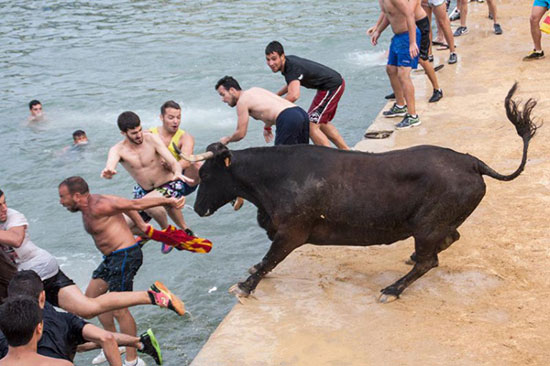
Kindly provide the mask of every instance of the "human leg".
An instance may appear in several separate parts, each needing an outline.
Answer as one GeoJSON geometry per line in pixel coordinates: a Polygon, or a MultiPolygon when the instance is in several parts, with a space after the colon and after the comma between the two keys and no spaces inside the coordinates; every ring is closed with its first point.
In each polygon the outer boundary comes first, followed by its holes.
{"type": "Polygon", "coordinates": [[[437,6],[432,9],[436,19],[436,23],[438,24],[438,28],[442,33],[445,39],[446,43],[449,47],[449,51],[454,54],[455,50],[455,46],[454,39],[450,24],[450,21],[445,10],[445,4],[441,4],[443,5],[437,6]]]}
{"type": "Polygon", "coordinates": [[[530,24],[531,34],[533,41],[535,51],[541,51],[542,49],[541,38],[542,36],[540,28],[540,22],[542,18],[548,9],[548,8],[541,6],[533,6],[530,17],[530,24]]]}
{"type": "Polygon", "coordinates": [[[399,106],[405,106],[406,103],[401,85],[398,77],[398,73],[397,66],[393,65],[386,65],[386,71],[388,75],[392,89],[395,95],[396,103],[399,106]]]}
{"type": "Polygon", "coordinates": [[[316,146],[317,145],[330,147],[331,145],[329,140],[325,134],[321,131],[319,124],[311,122],[309,124],[309,129],[310,137],[316,146]]]}
{"type": "Polygon", "coordinates": [[[340,149],[347,150],[349,150],[349,147],[344,140],[340,134],[337,129],[331,122],[328,122],[324,124],[320,124],[319,126],[321,130],[328,138],[331,141],[340,149]]]}
{"type": "MultiPolygon", "coordinates": [[[[135,320],[130,312],[127,308],[114,311],[114,316],[118,323],[120,328],[120,332],[126,334],[130,336],[137,336],[137,326],[135,320]]],[[[136,360],[137,356],[136,348],[132,347],[126,347],[126,360],[129,362],[136,360]]]]}
{"type": "Polygon", "coordinates": [[[401,66],[397,68],[398,79],[403,90],[404,99],[405,99],[408,110],[408,113],[412,115],[416,115],[415,102],[415,93],[414,86],[410,77],[411,67],[401,66]]]}

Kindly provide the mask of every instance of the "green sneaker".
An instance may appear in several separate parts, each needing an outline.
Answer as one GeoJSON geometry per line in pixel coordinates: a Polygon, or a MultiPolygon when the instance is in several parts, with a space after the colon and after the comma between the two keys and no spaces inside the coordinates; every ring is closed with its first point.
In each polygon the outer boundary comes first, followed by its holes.
{"type": "Polygon", "coordinates": [[[383,112],[383,116],[388,118],[399,117],[405,116],[407,113],[407,107],[406,105],[402,107],[398,107],[396,103],[394,103],[392,107],[388,110],[383,112]]]}
{"type": "Polygon", "coordinates": [[[414,117],[410,114],[407,113],[404,118],[400,123],[396,124],[396,128],[399,129],[404,129],[409,128],[420,125],[421,124],[418,114],[414,117]]]}
{"type": "Polygon", "coordinates": [[[161,350],[157,340],[151,328],[147,330],[147,331],[140,335],[140,341],[143,345],[143,349],[137,351],[150,355],[153,358],[157,365],[162,365],[163,362],[161,350]]]}

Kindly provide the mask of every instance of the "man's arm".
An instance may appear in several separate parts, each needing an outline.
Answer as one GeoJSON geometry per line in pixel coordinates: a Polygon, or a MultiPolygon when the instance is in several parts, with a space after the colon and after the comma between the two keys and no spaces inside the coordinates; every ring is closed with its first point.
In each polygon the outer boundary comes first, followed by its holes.
{"type": "Polygon", "coordinates": [[[110,179],[117,173],[116,168],[117,165],[121,158],[119,153],[119,149],[118,144],[110,148],[108,155],[108,158],[105,167],[101,173],[101,177],[106,179],[110,179]]]}
{"type": "Polygon", "coordinates": [[[242,96],[237,105],[237,114],[238,118],[236,131],[230,136],[223,137],[219,140],[224,144],[228,144],[230,142],[234,142],[242,140],[246,135],[250,116],[249,113],[248,104],[242,101],[242,96]]]}
{"type": "Polygon", "coordinates": [[[13,227],[8,230],[0,230],[0,244],[12,247],[19,248],[22,244],[25,237],[25,233],[26,225],[13,227]]]}
{"type": "Polygon", "coordinates": [[[122,364],[117,342],[114,336],[111,332],[106,331],[92,324],[86,324],[82,329],[82,335],[85,340],[93,342],[100,345],[104,352],[106,358],[110,366],[121,366],[122,364]]]}
{"type": "Polygon", "coordinates": [[[162,196],[158,197],[146,197],[139,199],[131,200],[116,196],[108,195],[102,195],[99,202],[94,208],[93,214],[99,216],[113,216],[120,213],[126,213],[129,211],[139,211],[158,206],[170,205],[178,209],[184,206],[185,200],[184,196],[178,199],[173,197],[166,197],[162,196]]]}
{"type": "Polygon", "coordinates": [[[373,46],[376,46],[379,38],[382,32],[386,29],[389,24],[389,21],[386,16],[382,11],[381,13],[378,22],[371,34],[371,42],[373,46]]]}
{"type": "Polygon", "coordinates": [[[300,97],[300,87],[301,85],[299,80],[292,80],[288,85],[288,91],[285,98],[286,99],[293,103],[300,97]]]}
{"type": "Polygon", "coordinates": [[[286,85],[280,89],[277,93],[278,96],[282,96],[286,94],[288,91],[288,85],[286,85]]]}
{"type": "Polygon", "coordinates": [[[179,164],[172,154],[164,144],[160,138],[157,134],[152,134],[148,136],[154,147],[156,151],[162,158],[171,169],[173,173],[177,176],[181,176],[180,166],[179,164]]]}
{"type": "MultiPolygon", "coordinates": [[[[179,146],[181,151],[189,156],[193,154],[195,141],[194,140],[194,139],[190,134],[186,132],[180,137],[179,146]]],[[[184,159],[180,159],[179,161],[182,171],[188,168],[191,164],[192,163],[184,159]]]]}

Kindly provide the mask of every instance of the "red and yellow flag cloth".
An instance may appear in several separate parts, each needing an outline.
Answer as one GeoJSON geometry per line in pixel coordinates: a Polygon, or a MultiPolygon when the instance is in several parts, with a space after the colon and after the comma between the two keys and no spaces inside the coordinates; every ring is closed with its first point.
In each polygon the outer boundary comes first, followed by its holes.
{"type": "Polygon", "coordinates": [[[150,224],[146,230],[146,235],[153,240],[162,242],[166,244],[174,247],[178,250],[185,250],[197,253],[208,253],[212,248],[212,243],[207,239],[191,236],[184,231],[176,228],[174,226],[170,225],[162,231],[154,229],[150,224]]]}

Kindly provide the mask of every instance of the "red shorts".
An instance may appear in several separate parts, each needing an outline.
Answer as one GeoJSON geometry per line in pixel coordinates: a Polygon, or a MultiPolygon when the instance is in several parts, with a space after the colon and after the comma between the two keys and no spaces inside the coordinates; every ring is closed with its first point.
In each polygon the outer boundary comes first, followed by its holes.
{"type": "Polygon", "coordinates": [[[329,122],[334,118],[338,105],[340,99],[345,89],[345,82],[342,78],[342,84],[337,88],[329,90],[319,90],[315,96],[308,112],[310,122],[320,124],[325,124],[329,122]]]}

